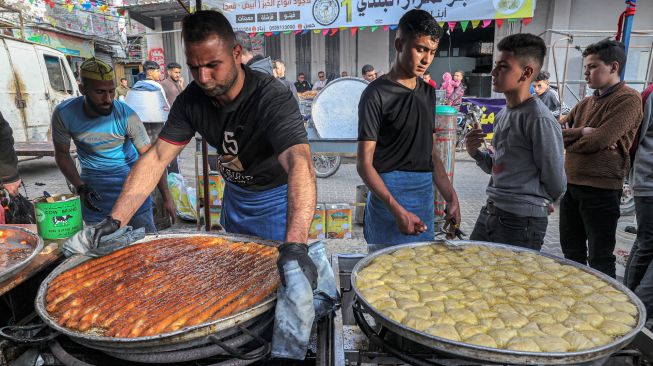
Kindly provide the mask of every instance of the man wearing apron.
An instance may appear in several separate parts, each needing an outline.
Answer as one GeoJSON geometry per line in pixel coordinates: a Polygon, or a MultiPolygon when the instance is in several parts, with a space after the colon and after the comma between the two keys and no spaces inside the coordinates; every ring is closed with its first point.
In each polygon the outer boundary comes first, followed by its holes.
{"type": "Polygon", "coordinates": [[[390,72],[371,82],[364,92],[359,103],[358,172],[370,190],[366,206],[364,234],[370,252],[392,245],[422,241],[434,240],[434,183],[447,201],[447,219],[459,225],[460,217],[457,195],[434,148],[435,90],[421,79],[434,58],[442,32],[441,28],[428,12],[421,10],[412,10],[401,16],[395,41],[396,59],[390,72]]]}
{"type": "MultiPolygon", "coordinates": [[[[67,100],[58,105],[52,115],[52,136],[54,144],[56,163],[67,180],[76,187],[76,192],[82,201],[82,215],[86,224],[93,225],[103,220],[111,211],[119,195],[124,182],[140,154],[144,154],[150,147],[150,141],[142,122],[134,111],[122,101],[114,100],[115,86],[113,69],[102,61],[93,58],[85,61],[80,67],[81,87],[82,96],[67,100]],[[71,139],[75,143],[81,167],[80,175],[69,152],[71,139]]],[[[156,232],[153,219],[152,205],[149,195],[154,187],[153,185],[131,219],[125,222],[135,228],[144,228],[149,233],[156,232]]],[[[175,214],[174,204],[164,175],[159,174],[156,181],[163,197],[166,210],[174,222],[175,214]]]]}
{"type": "Polygon", "coordinates": [[[316,182],[306,133],[298,106],[291,92],[271,75],[252,70],[241,63],[242,47],[236,43],[233,29],[226,18],[217,11],[197,11],[183,19],[182,32],[187,62],[194,80],[177,98],[171,110],[167,121],[152,149],[136,163],[110,216],[96,226],[95,241],[125,225],[144,200],[169,162],[178,155],[197,132],[218,150],[220,171],[226,182],[223,203],[221,222],[227,232],[252,235],[285,242],[280,246],[278,264],[282,282],[285,281],[283,267],[285,263],[296,260],[311,286],[316,288],[317,270],[309,257],[307,248],[308,232],[316,203],[316,182]]]}

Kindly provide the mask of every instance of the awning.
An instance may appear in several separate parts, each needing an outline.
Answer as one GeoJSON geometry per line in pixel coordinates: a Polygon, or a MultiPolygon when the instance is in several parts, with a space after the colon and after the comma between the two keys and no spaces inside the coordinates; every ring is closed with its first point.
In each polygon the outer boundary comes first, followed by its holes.
{"type": "MultiPolygon", "coordinates": [[[[180,21],[187,13],[185,9],[176,1],[172,0],[126,0],[121,8],[127,10],[131,18],[148,27],[151,29],[155,29],[155,18],[160,17],[162,23],[166,23],[180,21]]],[[[182,0],[182,2],[189,10],[191,6],[194,6],[194,1],[182,0]]]]}

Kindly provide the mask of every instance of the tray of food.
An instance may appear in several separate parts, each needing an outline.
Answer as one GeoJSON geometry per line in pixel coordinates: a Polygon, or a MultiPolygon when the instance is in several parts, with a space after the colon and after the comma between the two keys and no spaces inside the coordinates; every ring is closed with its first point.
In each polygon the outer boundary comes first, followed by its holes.
{"type": "Polygon", "coordinates": [[[464,358],[497,362],[525,364],[565,364],[588,361],[608,356],[627,345],[643,326],[646,318],[645,309],[641,301],[619,282],[597,271],[570,261],[528,249],[492,243],[464,241],[458,242],[415,243],[388,248],[372,254],[358,263],[352,273],[352,286],[363,308],[378,323],[405,337],[436,350],[464,358]]]}
{"type": "Polygon", "coordinates": [[[36,234],[26,229],[8,225],[0,225],[0,283],[14,276],[21,270],[28,265],[31,260],[38,255],[43,248],[43,240],[36,234]]]}
{"type": "Polygon", "coordinates": [[[107,348],[115,347],[158,345],[163,340],[171,343],[198,338],[229,328],[262,314],[274,306],[276,290],[279,280],[276,265],[277,252],[276,243],[246,236],[187,234],[168,234],[148,237],[129,246],[102,257],[90,259],[79,255],[68,259],[53,271],[42,283],[36,298],[36,309],[41,318],[51,327],[75,339],[107,348]]]}

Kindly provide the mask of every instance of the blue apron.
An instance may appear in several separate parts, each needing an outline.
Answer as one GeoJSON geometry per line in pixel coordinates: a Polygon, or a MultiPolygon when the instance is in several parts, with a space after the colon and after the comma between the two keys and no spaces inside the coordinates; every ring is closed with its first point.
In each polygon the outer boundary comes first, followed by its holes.
{"type": "Polygon", "coordinates": [[[434,240],[434,190],[431,172],[417,172],[393,171],[379,174],[386,186],[396,201],[407,210],[418,216],[427,226],[427,230],[419,235],[405,235],[400,232],[394,217],[379,198],[371,192],[369,193],[365,210],[364,236],[368,244],[368,249],[370,253],[376,250],[395,245],[415,242],[430,241],[434,240]]]}
{"type": "MultiPolygon", "coordinates": [[[[101,196],[102,200],[94,202],[97,207],[101,209],[100,213],[89,209],[82,203],[82,210],[83,218],[86,223],[96,223],[101,221],[109,215],[122,190],[123,185],[130,171],[130,166],[124,167],[117,167],[110,170],[103,170],[101,171],[89,169],[82,169],[81,178],[83,182],[95,190],[101,196]]],[[[143,204],[134,215],[134,217],[152,210],[152,204],[151,199],[149,195],[143,204]]]]}
{"type": "Polygon", "coordinates": [[[288,203],[287,184],[263,191],[251,191],[226,181],[224,192],[220,222],[226,232],[258,236],[265,239],[271,240],[284,241],[286,236],[287,208],[288,203]]]}

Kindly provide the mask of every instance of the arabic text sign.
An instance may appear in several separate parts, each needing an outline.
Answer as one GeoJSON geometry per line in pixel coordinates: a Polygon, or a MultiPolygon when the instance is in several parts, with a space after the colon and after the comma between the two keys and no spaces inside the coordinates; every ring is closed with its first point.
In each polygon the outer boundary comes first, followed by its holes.
{"type": "Polygon", "coordinates": [[[534,10],[533,0],[227,0],[220,3],[215,3],[231,22],[234,29],[249,32],[269,32],[312,29],[390,25],[396,24],[405,12],[412,9],[422,9],[430,12],[440,22],[468,20],[522,18],[532,17],[534,10]]]}

